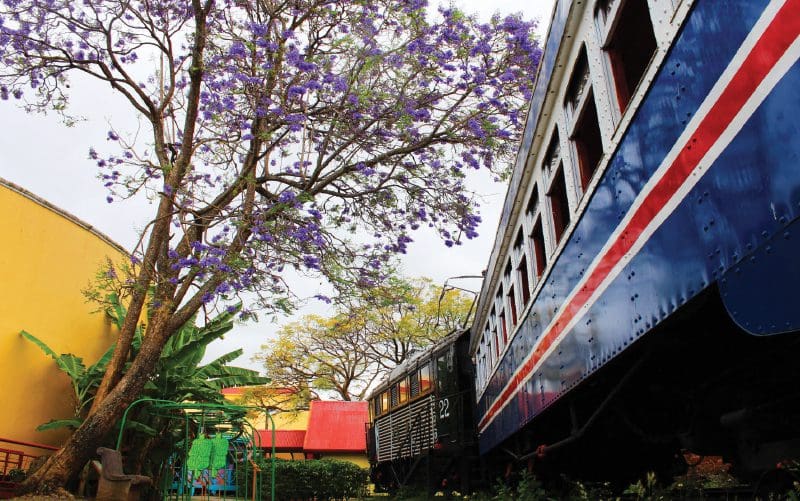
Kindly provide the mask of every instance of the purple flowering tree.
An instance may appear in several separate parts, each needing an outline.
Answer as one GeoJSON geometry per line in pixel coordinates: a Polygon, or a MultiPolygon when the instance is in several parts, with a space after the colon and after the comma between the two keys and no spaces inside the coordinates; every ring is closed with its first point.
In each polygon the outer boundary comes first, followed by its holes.
{"type": "Polygon", "coordinates": [[[149,195],[158,207],[132,254],[130,272],[120,278],[128,291],[128,312],[111,361],[88,417],[60,451],[27,481],[26,488],[44,491],[62,486],[93,455],[95,448],[147,382],[166,342],[198,309],[225,308],[247,290],[252,309],[287,310],[294,300],[285,280],[289,268],[326,277],[337,287],[368,287],[381,281],[391,256],[405,251],[418,227],[432,227],[449,247],[477,235],[477,205],[465,182],[468,171],[485,168],[501,174],[514,155],[540,50],[532,35],[533,24],[515,17],[497,18],[484,25],[454,9],[431,16],[424,0],[27,0],[0,0],[0,99],[20,101],[31,109],[66,111],[71,76],[80,75],[107,83],[147,126],[146,137],[110,130],[103,147],[89,150],[109,191],[108,202],[149,195]],[[148,312],[144,342],[127,372],[122,374],[136,326],[145,308],[148,312]]]}

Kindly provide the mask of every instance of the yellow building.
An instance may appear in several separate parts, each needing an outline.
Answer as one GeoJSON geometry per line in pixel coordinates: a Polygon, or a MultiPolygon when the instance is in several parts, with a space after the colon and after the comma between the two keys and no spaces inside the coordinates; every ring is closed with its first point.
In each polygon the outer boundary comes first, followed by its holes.
{"type": "Polygon", "coordinates": [[[37,426],[52,419],[70,418],[74,415],[74,395],[69,378],[36,346],[19,335],[20,331],[25,330],[43,341],[57,353],[72,353],[93,364],[115,339],[111,324],[103,315],[91,313],[97,307],[87,303],[82,293],[108,259],[120,263],[127,254],[124,249],[85,223],[8,181],[0,179],[0,234],[3,240],[0,252],[0,386],[3,390],[4,409],[0,414],[0,438],[54,445],[61,445],[69,433],[65,430],[36,432],[37,426]]]}
{"type": "MultiPolygon", "coordinates": [[[[275,441],[276,457],[283,459],[314,459],[327,458],[348,461],[366,469],[369,465],[366,453],[366,424],[369,418],[367,402],[324,401],[316,400],[310,402],[309,409],[291,412],[286,411],[270,413],[276,426],[275,441]]],[[[245,399],[252,405],[254,400],[266,409],[290,407],[293,394],[291,390],[266,387],[252,387],[248,388],[227,388],[222,390],[223,396],[232,403],[242,403],[245,399]]],[[[249,419],[259,433],[257,441],[260,447],[269,450],[272,445],[272,434],[265,415],[261,412],[249,419]]]]}

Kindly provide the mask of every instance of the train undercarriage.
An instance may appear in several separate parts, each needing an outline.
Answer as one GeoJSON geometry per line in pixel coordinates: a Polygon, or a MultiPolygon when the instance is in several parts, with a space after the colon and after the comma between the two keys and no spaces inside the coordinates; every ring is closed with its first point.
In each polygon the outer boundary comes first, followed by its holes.
{"type": "Polygon", "coordinates": [[[511,461],[518,464],[532,462],[538,476],[563,475],[584,479],[620,483],[629,482],[648,471],[654,471],[663,479],[685,472],[684,452],[722,457],[733,466],[732,471],[737,477],[753,482],[774,470],[779,462],[800,457],[800,337],[796,335],[755,336],[745,332],[730,319],[716,288],[712,287],[689,303],[675,315],[572,390],[485,459],[495,475],[501,475],[511,461]]]}

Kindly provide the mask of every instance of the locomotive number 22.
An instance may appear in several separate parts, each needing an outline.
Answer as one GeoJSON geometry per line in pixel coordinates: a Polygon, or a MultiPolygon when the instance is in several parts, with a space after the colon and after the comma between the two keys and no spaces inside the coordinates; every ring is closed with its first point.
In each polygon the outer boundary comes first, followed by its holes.
{"type": "Polygon", "coordinates": [[[449,409],[449,399],[445,398],[438,401],[439,407],[439,415],[440,419],[444,419],[450,416],[449,409]]]}

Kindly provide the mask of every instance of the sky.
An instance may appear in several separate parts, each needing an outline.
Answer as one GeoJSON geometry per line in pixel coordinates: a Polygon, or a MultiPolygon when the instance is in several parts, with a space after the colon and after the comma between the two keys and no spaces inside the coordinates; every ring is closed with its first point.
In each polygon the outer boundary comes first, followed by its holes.
{"type": "MultiPolygon", "coordinates": [[[[29,114],[9,102],[0,103],[3,131],[0,135],[0,177],[17,184],[83,220],[127,249],[134,248],[141,230],[156,207],[142,198],[106,203],[107,193],[97,175],[96,164],[88,158],[89,146],[103,146],[111,124],[118,130],[135,131],[138,125],[122,102],[100,83],[81,81],[73,90],[70,103],[71,112],[80,114],[86,119],[68,128],[54,115],[29,114]]],[[[433,233],[417,232],[413,243],[402,261],[404,274],[410,277],[425,276],[440,284],[450,277],[465,275],[479,275],[487,266],[506,189],[504,185],[491,182],[488,178],[475,181],[481,185],[475,187],[482,195],[482,223],[478,230],[480,237],[448,249],[433,233]]],[[[241,347],[245,353],[234,365],[261,369],[251,358],[277,331],[281,325],[293,319],[284,317],[268,318],[261,316],[258,323],[238,324],[223,340],[210,345],[206,356],[208,360],[241,347]]],[[[494,13],[504,14],[522,12],[526,19],[538,18],[540,39],[544,39],[554,0],[456,0],[452,2],[431,0],[433,6],[451,4],[486,21],[494,13]]],[[[300,310],[298,314],[325,312],[322,304],[315,302],[300,310]]],[[[480,281],[475,279],[455,282],[458,286],[479,291],[480,281]]],[[[309,288],[325,286],[307,281],[303,286],[309,288]]]]}

